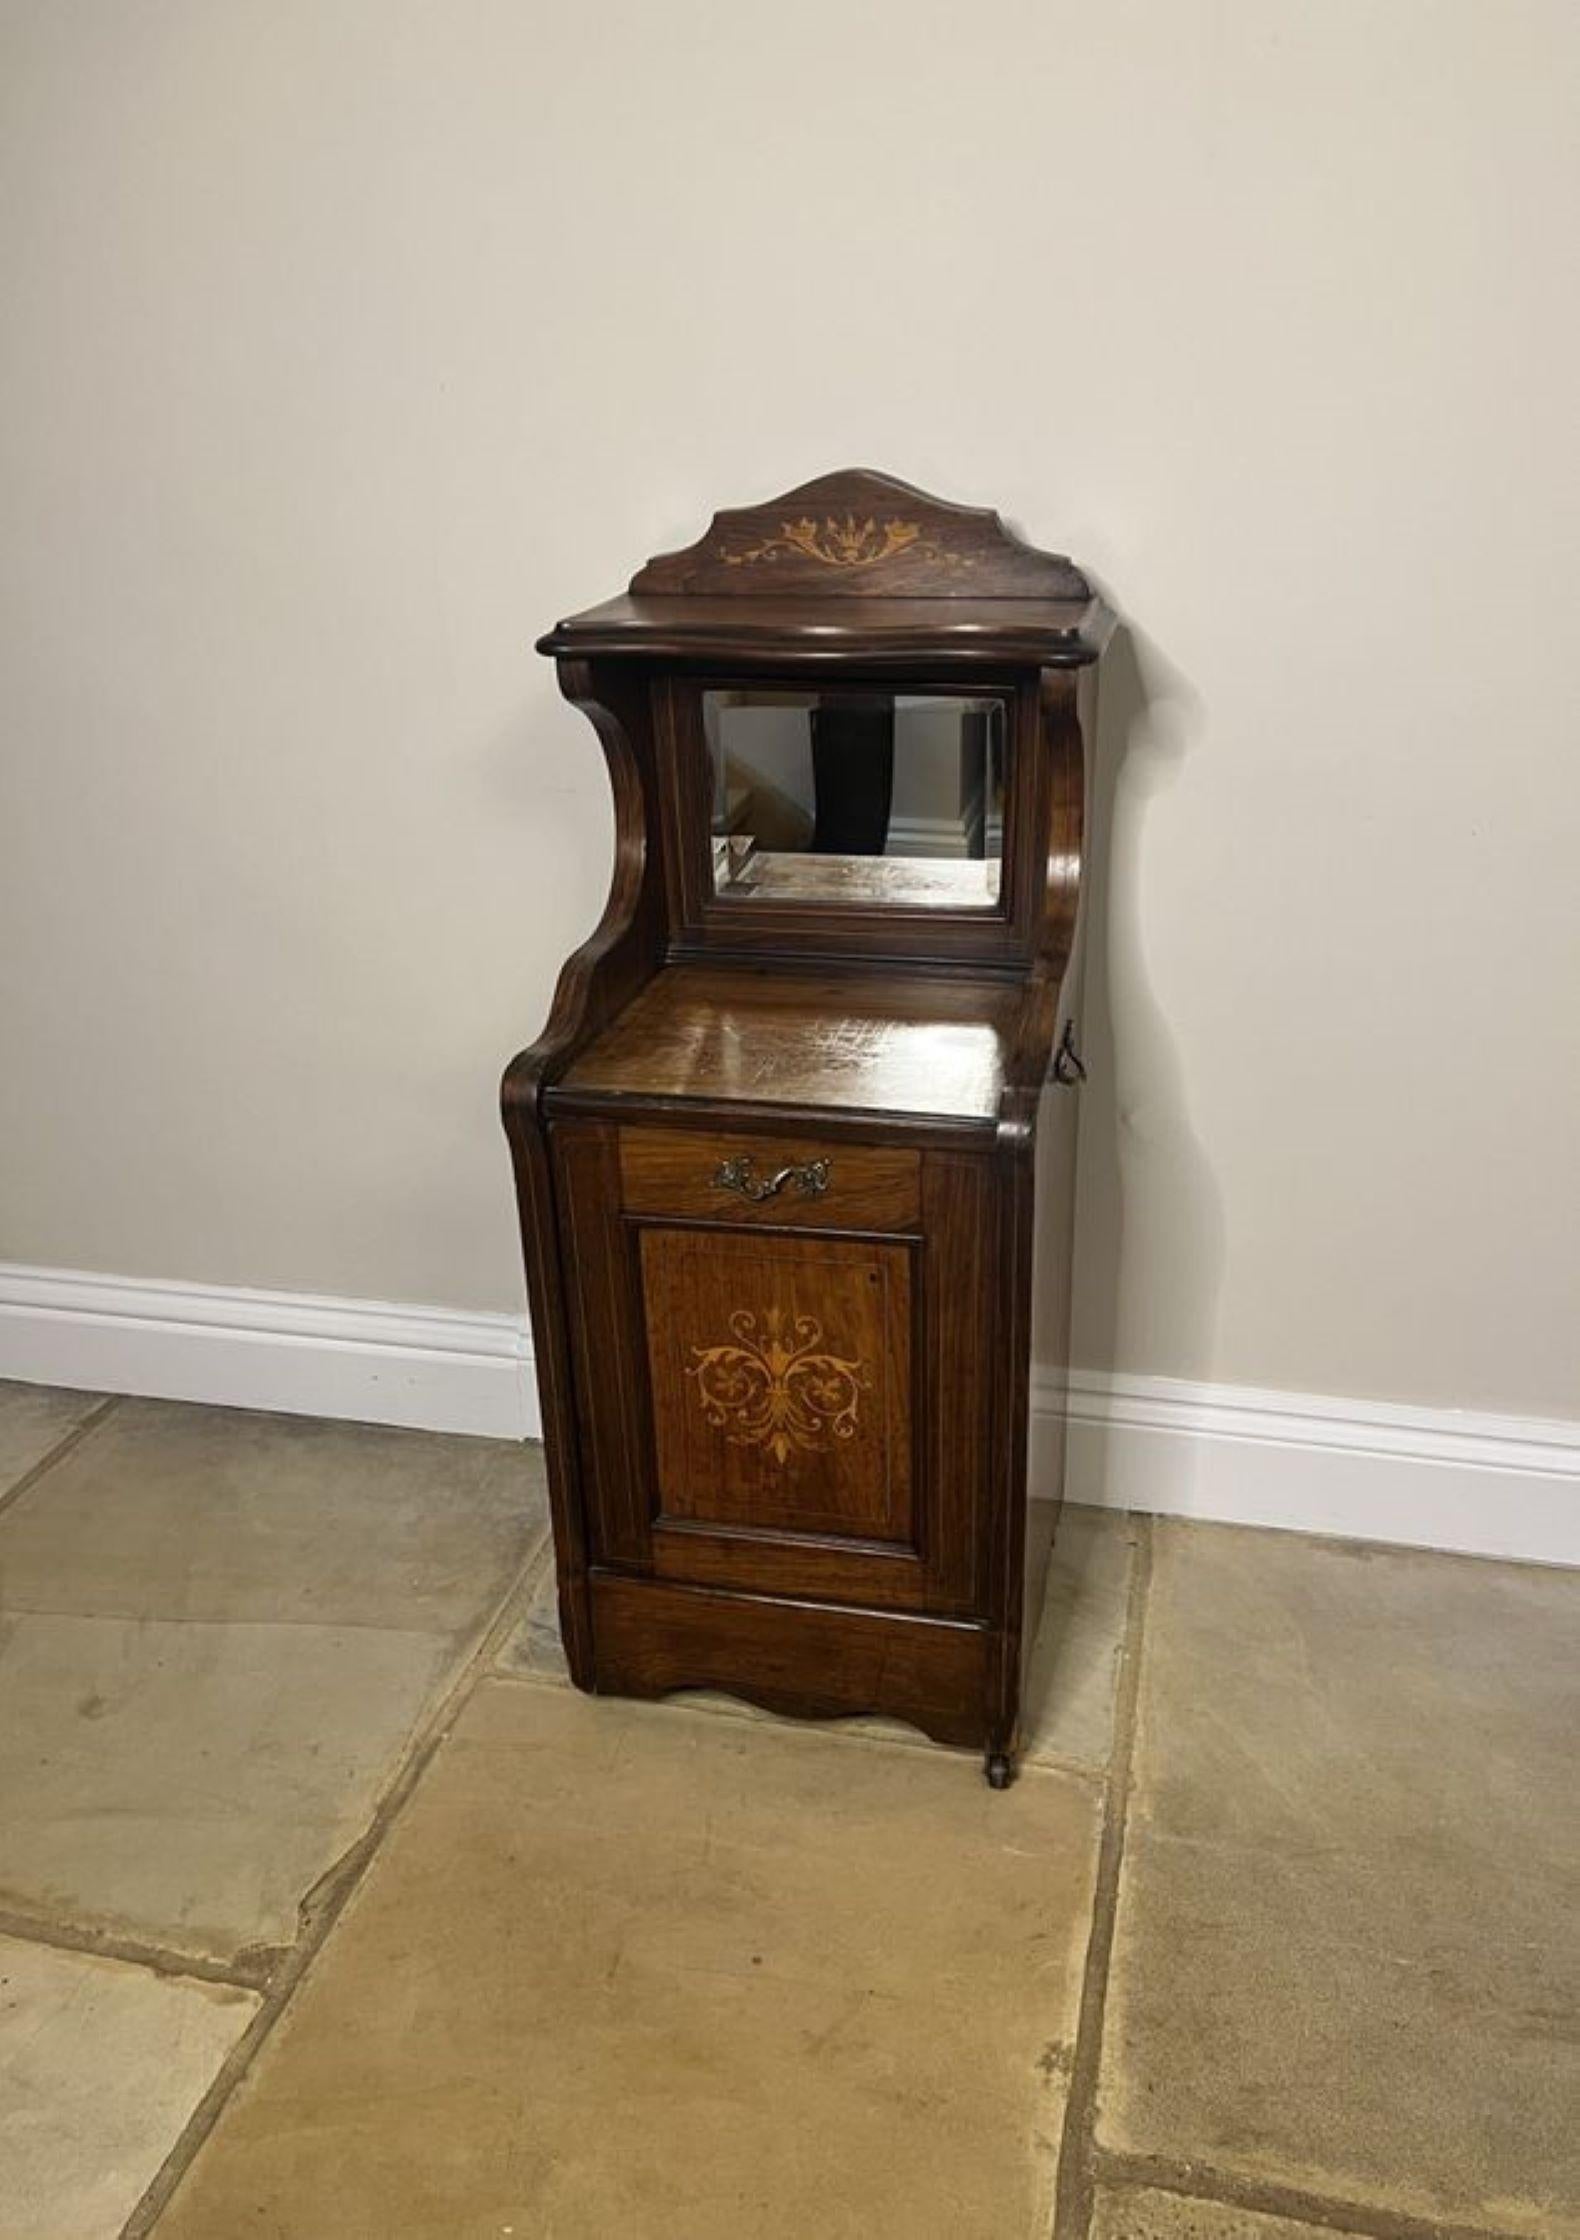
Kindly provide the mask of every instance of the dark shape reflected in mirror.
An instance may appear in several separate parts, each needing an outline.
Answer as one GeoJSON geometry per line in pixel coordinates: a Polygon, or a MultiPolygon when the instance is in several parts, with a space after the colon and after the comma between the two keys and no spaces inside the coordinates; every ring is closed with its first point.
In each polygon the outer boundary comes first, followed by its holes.
{"type": "Polygon", "coordinates": [[[720,899],[995,912],[1000,910],[1006,745],[1006,704],[997,696],[743,688],[707,690],[701,697],[711,771],[713,883],[720,899]]]}

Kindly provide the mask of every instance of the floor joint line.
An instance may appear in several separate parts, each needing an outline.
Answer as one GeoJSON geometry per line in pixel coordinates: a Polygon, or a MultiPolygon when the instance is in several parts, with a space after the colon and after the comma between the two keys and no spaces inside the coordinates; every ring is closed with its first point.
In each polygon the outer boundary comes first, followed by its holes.
{"type": "Polygon", "coordinates": [[[0,1516],[4,1514],[97,1428],[119,1404],[121,1395],[108,1395],[13,1483],[0,1491],[0,1516]]]}
{"type": "Polygon", "coordinates": [[[1152,1565],[1153,1519],[1138,1514],[1116,1697],[1113,1749],[1103,1812],[1088,1945],[1082,1980],[1076,2040],[1062,2131],[1052,2232],[1054,2240],[1087,2240],[1095,2194],[1094,2135],[1108,1983],[1132,1779],[1132,1765],[1152,1565]]]}
{"type": "Polygon", "coordinates": [[[1410,2213],[1313,2192],[1267,2180],[1246,2179],[1211,2165],[1096,2148],[1092,2154],[1095,2176],[1105,2184],[1167,2193],[1186,2200],[1226,2206],[1356,2236],[1358,2240],[1519,2240],[1514,2230],[1410,2213]]]}
{"type": "Polygon", "coordinates": [[[428,1766],[522,1615],[524,1591],[544,1551],[538,1542],[517,1569],[453,1682],[414,1734],[362,1832],[300,1899],[298,1938],[282,1955],[264,1990],[259,2010],[216,2074],[121,2230],[120,2240],[146,2240],[161,2217],[328,1940],[345,1907],[360,1886],[428,1766]]]}
{"type": "Polygon", "coordinates": [[[185,1978],[259,1993],[265,1986],[270,1963],[261,1959],[255,1966],[239,1959],[223,1960],[90,1927],[52,1921],[7,1908],[0,1908],[0,1937],[132,1966],[168,1978],[185,1978]]]}

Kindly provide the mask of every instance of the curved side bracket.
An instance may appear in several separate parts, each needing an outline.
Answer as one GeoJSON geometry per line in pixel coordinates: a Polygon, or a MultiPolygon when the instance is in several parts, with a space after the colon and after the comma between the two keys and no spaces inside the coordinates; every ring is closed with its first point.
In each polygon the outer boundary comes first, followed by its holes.
{"type": "MultiPolygon", "coordinates": [[[[995,1393],[994,1463],[1006,1490],[998,1512],[1008,1521],[1022,1476],[1028,1444],[1035,1257],[1034,1205],[1039,1115],[1044,1085],[1071,1051],[1077,1002],[1088,745],[1096,709],[1091,685],[1067,671],[1043,670],[1039,689],[1040,782],[1036,816],[1045,875],[1032,957],[999,1102],[995,1142],[999,1202],[998,1251],[1006,1326],[1000,1338],[1001,1358],[1010,1366],[995,1393]]],[[[1013,1768],[1026,1582],[1024,1533],[1004,1522],[994,1554],[1005,1621],[996,1672],[990,1676],[989,1779],[997,1761],[1006,1779],[1013,1768]]]]}
{"type": "Polygon", "coordinates": [[[1072,1036],[1079,986],[1083,852],[1085,843],[1088,743],[1095,709],[1089,673],[1043,670],[1039,690],[1039,729],[1044,759],[1036,813],[1044,870],[1042,905],[1035,931],[1031,963],[1006,1072],[1005,1100],[1020,1089],[1039,1092],[1058,1062],[1055,1055],[1072,1036]]]}
{"type": "Polygon", "coordinates": [[[568,1324],[543,1091],[656,969],[662,952],[663,895],[661,866],[649,839],[650,775],[644,758],[643,678],[601,673],[585,661],[560,662],[561,692],[590,718],[605,753],[614,798],[615,856],[609,896],[596,929],[561,969],[548,1020],[538,1039],[507,1066],[501,1088],[502,1116],[512,1152],[544,1425],[550,1499],[558,1566],[561,1627],[571,1677],[583,1689],[596,1685],[587,1572],[587,1535],[578,1474],[573,1385],[566,1335],[568,1324]]]}
{"type": "Polygon", "coordinates": [[[608,899],[596,929],[562,966],[547,1022],[539,1038],[507,1067],[502,1092],[506,1110],[531,1102],[653,973],[661,956],[663,900],[657,853],[648,836],[657,829],[657,805],[651,801],[649,776],[636,746],[645,736],[642,705],[646,680],[578,659],[558,663],[561,693],[591,721],[607,759],[615,816],[614,862],[608,899]]]}

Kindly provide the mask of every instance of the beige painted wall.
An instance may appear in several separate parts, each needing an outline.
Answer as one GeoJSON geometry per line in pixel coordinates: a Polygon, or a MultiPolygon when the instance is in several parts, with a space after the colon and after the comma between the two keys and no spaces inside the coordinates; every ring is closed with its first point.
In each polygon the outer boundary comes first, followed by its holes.
{"type": "Polygon", "coordinates": [[[615,588],[648,551],[692,538],[708,511],[858,461],[1006,511],[1098,570],[1134,626],[1108,705],[1114,828],[1089,1038],[1099,1080],[1086,1109],[1081,1329],[1089,1361],[1336,1393],[1580,1414],[1580,755],[1569,667],[1580,538],[1577,473],[1580,13],[1566,0],[1153,0],[1115,4],[617,0],[579,10],[513,0],[6,0],[0,61],[0,214],[4,268],[0,1258],[130,1273],[498,1308],[521,1299],[494,1085],[502,1059],[539,1027],[557,963],[598,914],[611,829],[599,754],[528,642],[555,615],[615,588]]]}

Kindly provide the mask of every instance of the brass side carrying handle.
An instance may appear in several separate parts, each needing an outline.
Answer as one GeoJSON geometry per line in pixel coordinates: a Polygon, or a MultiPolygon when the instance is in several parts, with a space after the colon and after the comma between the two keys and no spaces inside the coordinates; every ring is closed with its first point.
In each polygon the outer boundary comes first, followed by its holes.
{"type": "Polygon", "coordinates": [[[766,1202],[788,1186],[803,1198],[817,1198],[828,1190],[832,1162],[824,1157],[802,1164],[786,1164],[770,1177],[753,1178],[751,1156],[726,1159],[716,1170],[712,1179],[712,1187],[735,1192],[755,1203],[766,1202]]]}

